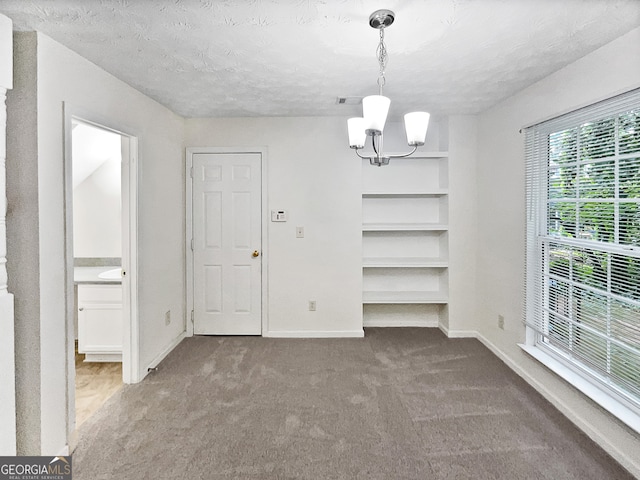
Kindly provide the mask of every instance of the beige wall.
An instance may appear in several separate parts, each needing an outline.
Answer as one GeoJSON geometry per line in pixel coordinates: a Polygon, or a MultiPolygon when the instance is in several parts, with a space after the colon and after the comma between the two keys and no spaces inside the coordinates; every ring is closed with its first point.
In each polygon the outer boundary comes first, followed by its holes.
{"type": "Polygon", "coordinates": [[[478,144],[478,246],[477,256],[478,330],[486,342],[494,347],[513,368],[541,391],[563,412],[618,460],[635,474],[640,476],[640,439],[572,388],[521,351],[517,344],[525,341],[525,329],[522,323],[525,212],[524,203],[524,135],[518,132],[520,128],[640,86],[640,29],[636,29],[611,43],[597,50],[479,115],[478,144]],[[505,316],[505,330],[500,330],[497,326],[497,315],[505,316]]]}

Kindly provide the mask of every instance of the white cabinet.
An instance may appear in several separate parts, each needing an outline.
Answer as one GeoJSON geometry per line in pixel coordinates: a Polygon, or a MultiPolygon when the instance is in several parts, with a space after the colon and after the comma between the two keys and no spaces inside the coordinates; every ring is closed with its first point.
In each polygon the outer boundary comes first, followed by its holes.
{"type": "Polygon", "coordinates": [[[418,158],[393,160],[388,166],[377,168],[363,164],[363,193],[362,198],[363,226],[363,308],[364,326],[437,326],[442,323],[447,312],[448,294],[448,152],[425,153],[418,158]]]}
{"type": "Polygon", "coordinates": [[[85,354],[85,362],[122,362],[122,340],[123,336],[122,307],[122,285],[80,284],[78,288],[78,352],[85,354]]]}

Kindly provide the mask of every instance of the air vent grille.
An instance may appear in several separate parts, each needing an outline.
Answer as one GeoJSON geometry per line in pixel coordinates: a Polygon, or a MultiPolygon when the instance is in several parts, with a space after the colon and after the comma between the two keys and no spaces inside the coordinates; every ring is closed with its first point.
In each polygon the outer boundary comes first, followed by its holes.
{"type": "Polygon", "coordinates": [[[341,105],[357,105],[361,104],[362,100],[362,97],[350,96],[346,96],[342,97],[337,97],[336,102],[336,104],[341,105]]]}

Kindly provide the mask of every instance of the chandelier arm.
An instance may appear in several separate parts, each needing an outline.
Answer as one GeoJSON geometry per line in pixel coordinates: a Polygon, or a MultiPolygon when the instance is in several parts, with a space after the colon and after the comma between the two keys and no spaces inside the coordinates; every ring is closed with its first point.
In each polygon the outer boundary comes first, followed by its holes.
{"type": "Polygon", "coordinates": [[[412,151],[409,151],[411,152],[405,154],[387,155],[386,156],[390,158],[404,158],[409,156],[413,154],[417,150],[418,146],[414,146],[412,151]]]}
{"type": "Polygon", "coordinates": [[[362,159],[370,159],[371,157],[361,155],[359,152],[360,149],[359,148],[355,148],[354,150],[358,157],[360,157],[362,159]]]}

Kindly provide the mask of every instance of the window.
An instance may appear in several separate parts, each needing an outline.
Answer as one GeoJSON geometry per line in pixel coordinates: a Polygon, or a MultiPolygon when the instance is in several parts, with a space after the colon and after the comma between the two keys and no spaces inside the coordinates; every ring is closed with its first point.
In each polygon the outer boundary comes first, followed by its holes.
{"type": "Polygon", "coordinates": [[[612,396],[640,413],[640,89],[526,129],[527,238],[525,322],[535,333],[535,345],[564,362],[612,396]]]}

